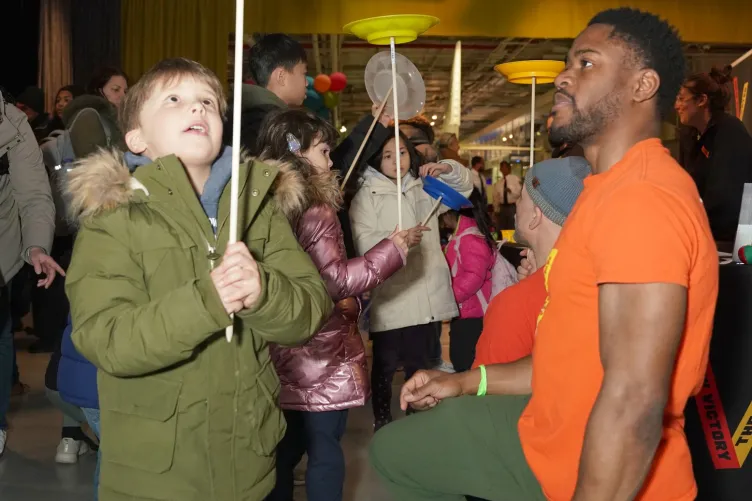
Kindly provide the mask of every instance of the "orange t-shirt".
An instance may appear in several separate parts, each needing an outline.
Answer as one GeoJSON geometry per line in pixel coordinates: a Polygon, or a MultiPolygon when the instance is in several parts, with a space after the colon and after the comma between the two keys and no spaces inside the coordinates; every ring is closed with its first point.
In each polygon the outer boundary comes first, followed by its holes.
{"type": "Polygon", "coordinates": [[[662,439],[654,458],[652,468],[637,499],[641,501],[689,501],[695,499],[696,489],[689,450],[684,431],[684,409],[689,397],[700,389],[706,367],[718,285],[718,257],[706,214],[693,180],[671,157],[657,138],[638,142],[611,170],[585,179],[585,187],[568,219],[544,269],[549,296],[539,321],[533,355],[532,397],[519,422],[520,439],[528,462],[550,501],[569,501],[574,494],[587,422],[603,380],[603,370],[599,354],[598,286],[604,283],[673,283],[688,287],[688,300],[685,327],[672,378],[669,400],[664,415],[662,439]]]}
{"type": "Polygon", "coordinates": [[[533,349],[537,319],[547,295],[544,282],[544,269],[540,268],[533,274],[516,284],[501,291],[491,302],[484,316],[484,327],[476,346],[476,355],[473,367],[513,362],[531,354],[533,349]]]}

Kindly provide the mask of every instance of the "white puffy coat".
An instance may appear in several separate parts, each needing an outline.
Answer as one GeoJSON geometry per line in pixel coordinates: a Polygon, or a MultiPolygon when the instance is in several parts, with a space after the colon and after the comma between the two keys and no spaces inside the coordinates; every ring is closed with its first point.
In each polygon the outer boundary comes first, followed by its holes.
{"type": "MultiPolygon", "coordinates": [[[[425,233],[420,245],[410,250],[404,267],[371,293],[370,325],[373,332],[379,332],[451,319],[459,314],[451,286],[451,275],[440,244],[438,215],[434,215],[426,224],[432,230],[425,233]]],[[[361,256],[384,238],[389,236],[398,225],[397,192],[395,183],[375,169],[369,167],[364,174],[363,183],[353,200],[349,211],[355,247],[361,256]]],[[[423,189],[423,181],[408,174],[403,180],[402,221],[404,230],[418,225],[428,215],[435,201],[423,189]]],[[[452,172],[443,175],[439,178],[467,197],[473,189],[471,171],[457,162],[450,160],[441,161],[452,166],[452,172]]],[[[446,212],[449,208],[442,205],[437,213],[446,212]]]]}

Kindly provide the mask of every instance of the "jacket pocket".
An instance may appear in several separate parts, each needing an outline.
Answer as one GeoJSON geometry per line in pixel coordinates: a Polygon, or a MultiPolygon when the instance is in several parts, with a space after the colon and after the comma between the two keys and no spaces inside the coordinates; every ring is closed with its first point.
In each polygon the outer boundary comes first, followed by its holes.
{"type": "Polygon", "coordinates": [[[247,246],[253,257],[257,260],[262,260],[264,256],[264,251],[265,247],[266,239],[262,238],[253,238],[249,240],[249,241],[247,246]]]}
{"type": "Polygon", "coordinates": [[[255,436],[251,440],[252,448],[258,456],[272,456],[286,429],[286,423],[278,404],[278,400],[280,389],[280,383],[278,378],[271,366],[268,365],[258,373],[257,383],[249,392],[247,403],[250,407],[250,422],[255,436]]]}
{"type": "Polygon", "coordinates": [[[177,406],[182,383],[161,379],[149,378],[119,379],[117,385],[112,385],[100,394],[100,403],[102,416],[102,428],[107,434],[108,438],[103,443],[103,456],[106,461],[136,469],[154,473],[164,473],[172,467],[175,446],[177,426],[177,406]]]}

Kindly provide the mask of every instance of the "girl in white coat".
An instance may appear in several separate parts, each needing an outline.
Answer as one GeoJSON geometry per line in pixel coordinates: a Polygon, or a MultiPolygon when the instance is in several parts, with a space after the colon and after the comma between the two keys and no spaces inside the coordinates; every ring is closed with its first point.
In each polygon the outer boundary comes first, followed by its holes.
{"type": "Polygon", "coordinates": [[[467,197],[473,189],[471,171],[452,159],[419,166],[419,155],[403,135],[398,146],[393,136],[386,141],[377,155],[369,161],[359,176],[357,191],[351,202],[349,211],[355,247],[360,256],[393,232],[398,223],[396,175],[396,153],[401,156],[402,184],[402,228],[410,228],[411,238],[423,237],[419,244],[409,251],[406,266],[371,293],[370,325],[373,344],[373,366],[371,378],[373,395],[374,427],[378,429],[392,421],[390,406],[393,376],[401,361],[408,379],[418,370],[427,368],[428,343],[435,332],[436,323],[458,316],[458,309],[452,292],[450,271],[440,245],[438,215],[450,209],[444,206],[426,222],[424,227],[419,226],[428,215],[435,201],[424,191],[421,176],[434,175],[467,197]]]}

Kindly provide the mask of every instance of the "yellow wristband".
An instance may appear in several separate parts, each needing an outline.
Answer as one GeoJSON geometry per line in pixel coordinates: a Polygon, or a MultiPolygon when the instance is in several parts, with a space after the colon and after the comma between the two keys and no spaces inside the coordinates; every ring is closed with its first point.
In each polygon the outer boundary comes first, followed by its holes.
{"type": "Polygon", "coordinates": [[[480,365],[479,367],[481,374],[481,378],[477,393],[477,396],[484,396],[487,391],[487,376],[486,369],[485,365],[480,365]]]}

